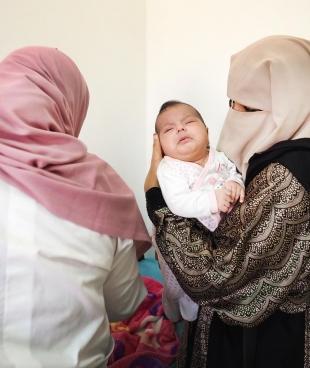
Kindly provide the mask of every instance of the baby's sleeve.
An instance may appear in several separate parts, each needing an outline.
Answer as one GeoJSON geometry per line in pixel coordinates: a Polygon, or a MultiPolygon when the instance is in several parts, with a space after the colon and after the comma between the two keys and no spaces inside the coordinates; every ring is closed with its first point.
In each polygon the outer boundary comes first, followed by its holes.
{"type": "Polygon", "coordinates": [[[244,182],[242,178],[242,175],[238,172],[236,167],[234,163],[223,153],[221,153],[220,160],[221,160],[223,165],[224,165],[228,175],[227,181],[233,181],[237,183],[241,186],[244,187],[244,182]]]}
{"type": "Polygon", "coordinates": [[[215,199],[215,193],[213,189],[195,190],[191,190],[188,183],[187,177],[178,170],[172,164],[168,163],[164,160],[162,160],[158,168],[157,173],[158,180],[162,191],[163,196],[170,210],[175,214],[182,217],[193,218],[205,217],[218,212],[217,203],[215,199]]]}

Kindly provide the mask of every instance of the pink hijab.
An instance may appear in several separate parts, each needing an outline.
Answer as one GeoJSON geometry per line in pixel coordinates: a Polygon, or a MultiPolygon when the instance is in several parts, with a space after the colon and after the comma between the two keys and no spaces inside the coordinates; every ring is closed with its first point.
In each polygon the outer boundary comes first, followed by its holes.
{"type": "Polygon", "coordinates": [[[85,80],[72,60],[57,49],[44,47],[27,47],[13,52],[0,63],[0,178],[18,188],[33,198],[55,215],[102,234],[144,241],[148,241],[149,237],[132,192],[112,168],[105,162],[94,155],[88,153],[86,147],[78,138],[88,107],[89,94],[85,80]]]}

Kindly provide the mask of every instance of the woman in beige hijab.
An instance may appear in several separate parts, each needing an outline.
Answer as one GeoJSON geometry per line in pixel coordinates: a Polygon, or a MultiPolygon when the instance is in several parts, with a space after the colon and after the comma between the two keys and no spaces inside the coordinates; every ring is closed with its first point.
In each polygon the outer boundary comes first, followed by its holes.
{"type": "Polygon", "coordinates": [[[310,41],[287,36],[275,36],[260,40],[232,57],[228,83],[228,95],[230,99],[230,109],[220,137],[219,146],[236,165],[246,180],[246,197],[243,204],[239,204],[225,217],[215,233],[211,234],[194,219],[182,218],[171,213],[165,204],[156,180],[156,168],[161,155],[158,137],[154,138],[154,151],[150,170],[145,183],[147,203],[149,215],[156,228],[156,241],[163,257],[188,295],[200,305],[198,320],[189,325],[187,336],[190,343],[180,357],[180,364],[187,367],[230,368],[295,368],[310,367],[310,195],[310,41]]]}

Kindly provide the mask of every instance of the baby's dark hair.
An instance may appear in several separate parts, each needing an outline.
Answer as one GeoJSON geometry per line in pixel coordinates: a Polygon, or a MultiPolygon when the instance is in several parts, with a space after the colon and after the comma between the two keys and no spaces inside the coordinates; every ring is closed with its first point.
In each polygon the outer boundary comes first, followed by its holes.
{"type": "MultiPolygon", "coordinates": [[[[167,110],[169,108],[178,105],[186,105],[192,108],[199,119],[205,124],[204,120],[199,112],[196,108],[189,104],[178,100],[169,100],[162,104],[159,110],[157,117],[158,118],[160,114],[167,110]]],[[[155,132],[158,133],[157,123],[156,125],[155,123],[155,132]]]]}

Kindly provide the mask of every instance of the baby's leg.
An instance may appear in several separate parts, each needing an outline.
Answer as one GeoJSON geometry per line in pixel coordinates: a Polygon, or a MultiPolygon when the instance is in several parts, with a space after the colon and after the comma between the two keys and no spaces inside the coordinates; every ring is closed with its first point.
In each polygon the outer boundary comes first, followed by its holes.
{"type": "Polygon", "coordinates": [[[176,322],[181,318],[179,303],[179,301],[184,292],[183,291],[180,286],[172,272],[165,262],[159,258],[159,262],[162,274],[164,279],[163,284],[164,288],[162,298],[162,302],[165,314],[171,321],[176,322]]]}

